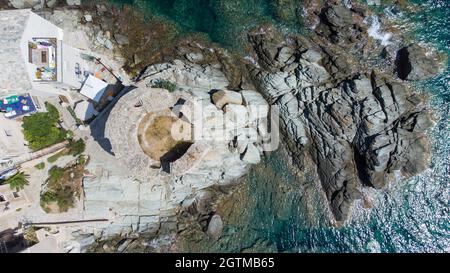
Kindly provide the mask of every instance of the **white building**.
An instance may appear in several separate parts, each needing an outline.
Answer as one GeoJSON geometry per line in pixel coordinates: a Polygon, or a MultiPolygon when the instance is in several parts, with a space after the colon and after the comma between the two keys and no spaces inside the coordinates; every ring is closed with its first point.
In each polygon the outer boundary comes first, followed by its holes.
{"type": "Polygon", "coordinates": [[[10,213],[14,213],[16,210],[24,208],[30,204],[30,202],[24,190],[16,191],[11,189],[9,185],[0,185],[0,218],[10,213]]]}
{"type": "MultiPolygon", "coordinates": [[[[98,103],[106,88],[108,83],[89,75],[95,74],[95,68],[92,72],[92,56],[77,48],[71,46],[64,42],[64,33],[62,29],[29,10],[10,10],[0,11],[0,97],[11,94],[29,93],[33,96],[38,95],[48,96],[57,95],[67,95],[67,91],[71,89],[80,90],[83,86],[82,93],[90,103],[98,103]]],[[[86,103],[81,103],[77,113],[83,108],[92,109],[93,105],[86,107],[86,103]]],[[[93,112],[89,111],[85,116],[91,116],[93,112]]]]}
{"type": "Polygon", "coordinates": [[[95,77],[96,76],[89,75],[80,91],[80,93],[96,103],[100,102],[100,101],[104,94],[107,89],[108,85],[106,82],[95,77]]]}
{"type": "Polygon", "coordinates": [[[0,66],[2,70],[0,77],[0,94],[17,93],[24,93],[34,90],[51,93],[58,92],[54,89],[67,89],[71,88],[80,89],[85,77],[79,72],[79,67],[83,61],[81,51],[64,43],[64,34],[62,29],[29,10],[7,10],[5,11],[0,11],[0,66]]]}

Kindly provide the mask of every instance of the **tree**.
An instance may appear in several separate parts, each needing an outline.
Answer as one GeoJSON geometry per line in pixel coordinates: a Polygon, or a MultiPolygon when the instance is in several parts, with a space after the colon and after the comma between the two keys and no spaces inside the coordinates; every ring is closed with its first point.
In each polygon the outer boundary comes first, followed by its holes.
{"type": "Polygon", "coordinates": [[[57,122],[57,121],[60,117],[60,116],[59,112],[55,106],[47,102],[45,104],[49,116],[52,121],[57,122]]]}
{"type": "Polygon", "coordinates": [[[26,185],[29,185],[29,181],[28,180],[29,176],[22,172],[21,172],[9,178],[4,182],[7,184],[9,184],[11,189],[17,191],[23,190],[26,185]]]}
{"type": "Polygon", "coordinates": [[[72,156],[77,156],[81,154],[85,151],[86,146],[84,141],[81,139],[80,139],[76,141],[71,140],[68,146],[69,150],[69,154],[74,155],[72,156]]]}
{"type": "Polygon", "coordinates": [[[74,193],[72,189],[70,187],[66,186],[57,190],[55,194],[57,204],[61,212],[67,212],[70,208],[74,207],[75,202],[74,193]]]}
{"type": "Polygon", "coordinates": [[[62,129],[57,127],[57,123],[59,119],[59,115],[58,111],[55,106],[48,103],[46,105],[48,112],[42,113],[37,113],[23,118],[23,122],[22,126],[24,130],[24,135],[25,139],[29,142],[29,145],[32,150],[39,150],[60,142],[64,140],[66,136],[66,132],[62,129]]]}
{"type": "Polygon", "coordinates": [[[51,168],[48,173],[49,174],[48,181],[48,188],[53,191],[57,189],[61,183],[60,182],[64,175],[64,170],[65,169],[55,166],[51,168]]]}

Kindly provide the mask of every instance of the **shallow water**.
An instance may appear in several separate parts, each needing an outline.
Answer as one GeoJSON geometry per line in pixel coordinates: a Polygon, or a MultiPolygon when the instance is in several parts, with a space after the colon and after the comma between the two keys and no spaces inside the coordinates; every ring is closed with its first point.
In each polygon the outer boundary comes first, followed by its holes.
{"type": "MultiPolygon", "coordinates": [[[[361,210],[347,226],[338,229],[327,227],[320,199],[313,196],[306,197],[305,192],[313,193],[315,189],[308,189],[308,184],[297,180],[286,167],[282,156],[278,153],[273,154],[261,164],[253,169],[242,189],[241,202],[233,206],[242,210],[234,219],[225,219],[228,223],[219,242],[200,241],[186,250],[238,252],[248,248],[258,246],[260,251],[319,252],[450,252],[449,182],[450,178],[450,71],[448,64],[445,73],[420,85],[430,94],[430,106],[434,109],[438,119],[436,125],[429,133],[432,144],[432,157],[431,168],[422,174],[410,179],[391,184],[373,200],[374,206],[373,210],[361,210]],[[310,198],[308,208],[304,203],[305,198],[310,198]]],[[[175,21],[186,32],[198,31],[205,32],[211,40],[229,48],[235,48],[243,37],[245,30],[265,22],[276,23],[279,27],[300,32],[300,24],[294,20],[282,21],[274,11],[270,0],[177,0],[159,1],[155,0],[137,1],[118,1],[131,3],[140,8],[175,21]]],[[[414,3],[420,4],[420,8],[417,12],[394,14],[407,27],[416,40],[429,43],[450,55],[450,2],[445,0],[416,1],[414,3]]],[[[386,14],[390,13],[394,9],[388,8],[386,14]]],[[[308,181],[308,173],[303,179],[308,181]]]]}
{"type": "Polygon", "coordinates": [[[207,35],[210,40],[232,50],[240,50],[245,38],[245,31],[264,23],[268,23],[276,25],[281,29],[289,29],[291,32],[300,30],[298,18],[295,11],[296,4],[288,8],[289,12],[281,16],[278,12],[273,0],[168,0],[109,0],[114,3],[132,5],[138,9],[154,16],[159,16],[175,22],[183,33],[197,32],[201,32],[207,35]]]}

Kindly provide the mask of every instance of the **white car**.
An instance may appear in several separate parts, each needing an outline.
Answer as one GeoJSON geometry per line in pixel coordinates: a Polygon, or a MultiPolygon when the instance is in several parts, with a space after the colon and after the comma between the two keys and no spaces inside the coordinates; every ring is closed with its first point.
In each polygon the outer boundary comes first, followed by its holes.
{"type": "Polygon", "coordinates": [[[8,118],[12,117],[13,116],[17,115],[16,111],[13,111],[5,113],[5,117],[8,118]]]}

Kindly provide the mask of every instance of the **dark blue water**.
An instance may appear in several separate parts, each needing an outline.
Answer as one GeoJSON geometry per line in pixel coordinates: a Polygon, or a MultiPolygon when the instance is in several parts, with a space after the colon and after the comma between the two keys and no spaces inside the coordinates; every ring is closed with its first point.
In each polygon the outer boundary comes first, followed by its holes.
{"type": "MultiPolygon", "coordinates": [[[[225,220],[226,224],[224,235],[218,242],[212,242],[205,238],[184,248],[187,250],[237,252],[253,248],[258,251],[325,252],[450,252],[449,181],[450,177],[450,71],[447,64],[446,72],[419,85],[430,95],[430,107],[436,112],[437,124],[429,133],[432,145],[432,158],[431,167],[422,174],[410,179],[390,184],[385,190],[377,194],[373,201],[375,207],[370,210],[361,209],[347,226],[340,228],[329,227],[325,216],[323,200],[319,197],[318,190],[306,182],[312,178],[307,172],[300,177],[295,177],[286,166],[284,159],[279,153],[274,153],[261,164],[253,169],[237,198],[231,206],[235,210],[234,215],[225,220]]],[[[292,31],[301,31],[299,23],[288,15],[280,16],[269,0],[171,0],[163,1],[150,0],[146,1],[119,1],[129,2],[141,9],[173,20],[186,32],[204,31],[213,41],[231,49],[239,44],[247,29],[256,25],[267,22],[292,31]]],[[[421,1],[415,0],[416,8],[395,15],[397,21],[407,27],[413,39],[430,44],[450,55],[450,1],[429,0],[421,1]]]]}

